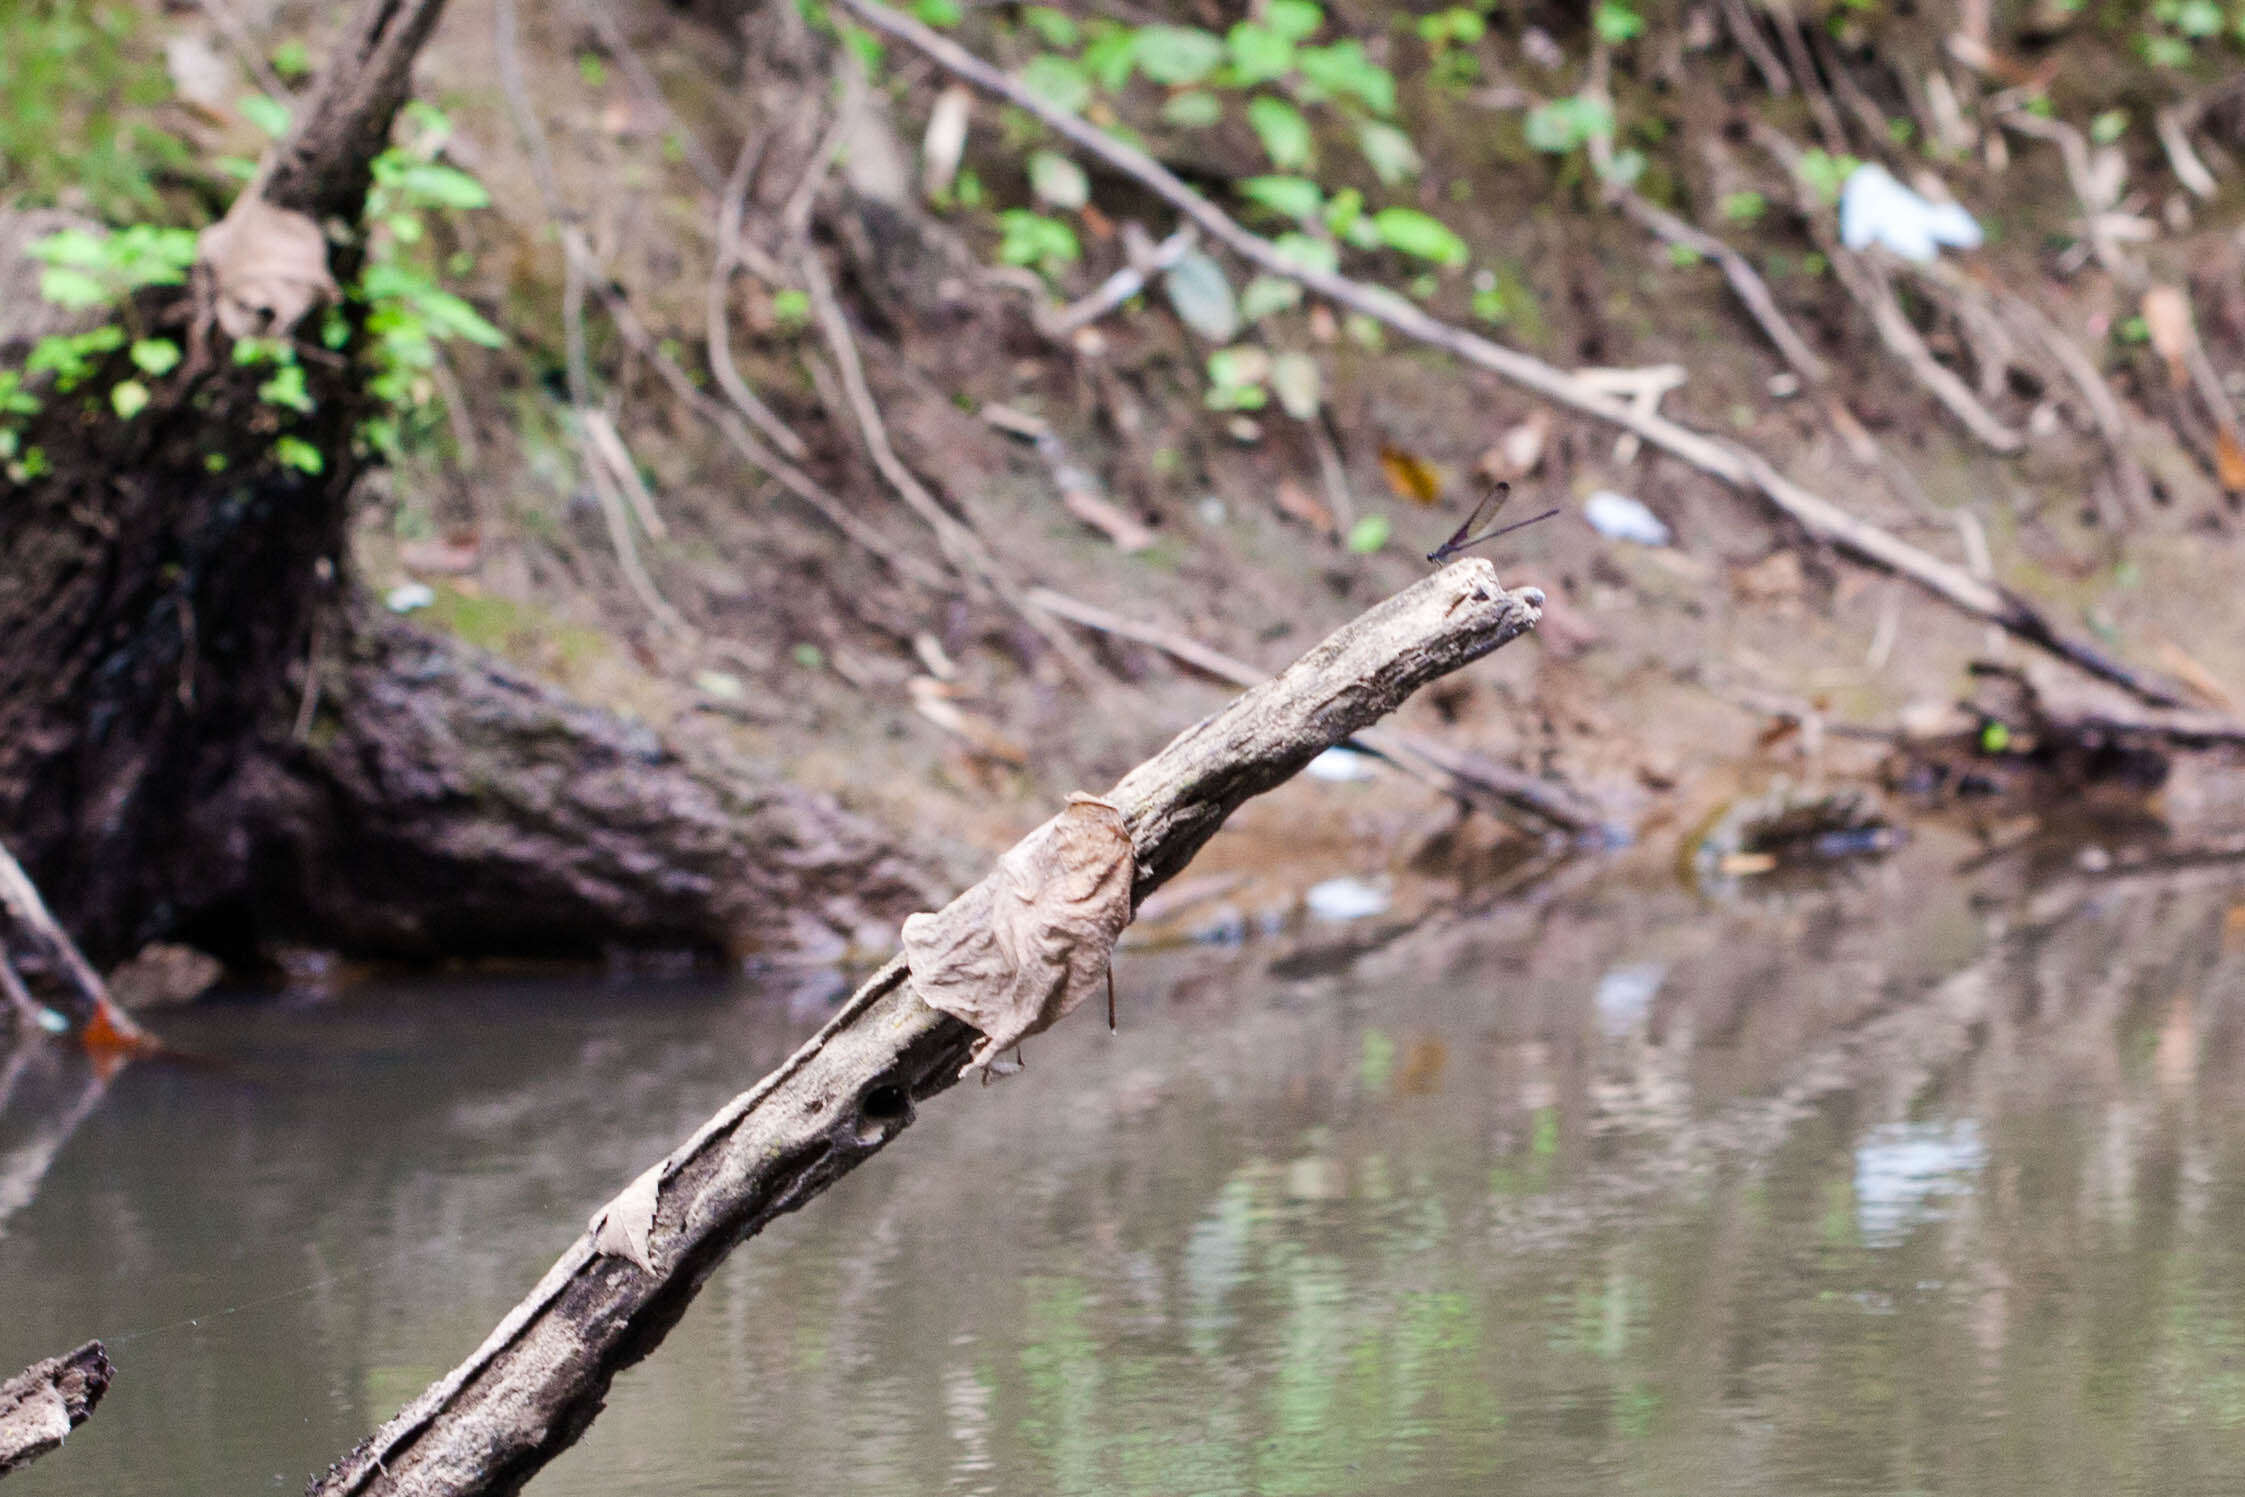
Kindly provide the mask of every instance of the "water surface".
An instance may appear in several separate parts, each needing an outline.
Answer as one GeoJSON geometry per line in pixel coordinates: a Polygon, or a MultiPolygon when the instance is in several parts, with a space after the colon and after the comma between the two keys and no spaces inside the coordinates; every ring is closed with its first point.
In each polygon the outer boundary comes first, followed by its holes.
{"type": "MultiPolygon", "coordinates": [[[[1490,910],[1406,931],[1330,925],[1236,948],[1124,954],[1119,1036],[1084,1015],[1031,1045],[1024,1075],[939,1097],[890,1150],[729,1260],[661,1351],[621,1379],[589,1437],[532,1485],[536,1493],[1717,1493],[2207,1493],[2236,1491],[2245,1450],[2245,871],[2102,873],[2012,858],[1955,877],[1962,850],[1927,840],[1884,866],[1716,902],[1590,870],[1490,910]]],[[[0,1365],[105,1337],[120,1375],[94,1420],[11,1489],[33,1494],[294,1489],[472,1348],[604,1199],[771,1063],[827,1010],[817,986],[484,979],[367,987],[317,1004],[230,1003],[164,1016],[163,1031],[202,1062],[132,1066],[108,1083],[40,1054],[0,1078],[0,1365]]]]}

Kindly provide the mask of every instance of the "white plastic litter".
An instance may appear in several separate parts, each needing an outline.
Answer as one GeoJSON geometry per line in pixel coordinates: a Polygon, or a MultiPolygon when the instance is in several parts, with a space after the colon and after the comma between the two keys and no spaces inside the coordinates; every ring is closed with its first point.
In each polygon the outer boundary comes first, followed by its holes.
{"type": "Polygon", "coordinates": [[[1312,778],[1329,782],[1351,782],[1373,778],[1377,772],[1367,755],[1340,748],[1330,748],[1317,755],[1305,768],[1312,778]]]}
{"type": "Polygon", "coordinates": [[[1381,914],[1388,909],[1391,901],[1389,891],[1380,884],[1352,876],[1342,876],[1319,883],[1306,892],[1305,901],[1311,913],[1322,919],[1333,921],[1347,921],[1381,914]]]}
{"type": "Polygon", "coordinates": [[[385,605],[392,613],[405,614],[431,606],[437,598],[432,588],[420,582],[409,582],[393,587],[385,596],[385,605]]]}
{"type": "Polygon", "coordinates": [[[1839,207],[1841,238],[1848,249],[1860,251],[1878,242],[1910,262],[1924,264],[1935,259],[1939,245],[1971,250],[1983,244],[1983,232],[1973,216],[1956,203],[1931,201],[1905,185],[1879,165],[1865,162],[1850,174],[1843,187],[1839,207]]]}
{"type": "Polygon", "coordinates": [[[1598,490],[1584,504],[1584,515],[1589,524],[1602,535],[1654,547],[1665,547],[1672,542],[1672,534],[1668,527],[1640,501],[1609,490],[1598,490]]]}
{"type": "Polygon", "coordinates": [[[1641,963],[1609,969],[1601,978],[1594,997],[1594,1006],[1604,1033],[1618,1037],[1634,1032],[1645,1019],[1666,975],[1666,967],[1659,963],[1641,963]]]}

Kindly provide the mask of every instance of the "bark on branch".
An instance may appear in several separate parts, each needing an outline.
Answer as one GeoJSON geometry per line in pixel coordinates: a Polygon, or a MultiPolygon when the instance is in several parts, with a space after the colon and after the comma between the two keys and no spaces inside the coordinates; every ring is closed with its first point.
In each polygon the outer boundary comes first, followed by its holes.
{"type": "Polygon", "coordinates": [[[0,1385],[0,1478],[7,1475],[61,1445],[69,1433],[89,1417],[110,1384],[113,1372],[102,1343],[92,1340],[71,1353],[39,1361],[0,1385]]]}
{"type": "MultiPolygon", "coordinates": [[[[616,1373],[654,1350],[731,1247],[823,1190],[911,1124],[915,1103],[953,1086],[978,1031],[923,1004],[909,991],[901,958],[872,977],[817,1036],[643,1175],[595,1219],[630,1216],[631,1256],[604,1251],[588,1228],[472,1356],[309,1488],[316,1497],[352,1493],[475,1494],[515,1492],[589,1425],[616,1373]]],[[[1346,625],[1277,676],[1186,731],[1105,794],[1121,810],[1135,850],[1134,904],[1179,872],[1239,804],[1289,778],[1318,753],[1385,716],[1417,689],[1521,636],[1539,620],[1543,597],[1535,588],[1506,593],[1487,560],[1469,559],[1425,579],[1346,625]]]]}

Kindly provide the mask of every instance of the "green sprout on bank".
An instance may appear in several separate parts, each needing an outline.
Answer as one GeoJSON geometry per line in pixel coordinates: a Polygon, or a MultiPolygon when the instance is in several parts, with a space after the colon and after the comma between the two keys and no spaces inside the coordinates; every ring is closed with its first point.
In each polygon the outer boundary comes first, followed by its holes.
{"type": "MultiPolygon", "coordinates": [[[[137,222],[105,233],[72,227],[39,240],[30,252],[45,264],[39,287],[45,300],[76,313],[108,313],[108,319],[81,330],[47,335],[31,347],[20,369],[0,371],[0,464],[12,482],[23,483],[50,471],[47,455],[24,442],[25,429],[51,399],[75,397],[130,423],[154,403],[152,384],[176,372],[184,357],[176,340],[142,329],[136,296],[149,288],[185,286],[197,252],[194,231],[174,226],[137,222]]],[[[487,207],[488,193],[472,176],[434,160],[450,130],[440,111],[415,103],[406,112],[416,143],[389,149],[375,159],[364,219],[369,229],[362,272],[343,297],[362,306],[367,387],[379,405],[357,434],[367,450],[394,460],[404,447],[408,427],[430,424],[436,391],[432,373],[441,343],[458,340],[495,348],[503,335],[463,298],[444,288],[426,262],[429,214],[487,207]]],[[[285,422],[314,414],[317,402],[293,341],[249,338],[233,344],[234,365],[265,370],[256,395],[285,422]]],[[[315,474],[326,466],[320,447],[285,430],[273,440],[272,456],[284,468],[315,474]]],[[[329,351],[342,352],[353,342],[353,327],[342,306],[330,306],[317,326],[317,338],[329,351]]],[[[273,134],[286,133],[286,108],[264,99],[270,110],[243,109],[273,134]]],[[[205,467],[221,472],[224,455],[211,453],[205,467]]]]}

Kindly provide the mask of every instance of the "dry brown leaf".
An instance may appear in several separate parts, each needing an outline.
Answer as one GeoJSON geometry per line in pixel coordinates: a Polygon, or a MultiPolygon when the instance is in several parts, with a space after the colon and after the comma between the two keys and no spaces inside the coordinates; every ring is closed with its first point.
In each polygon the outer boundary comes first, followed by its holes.
{"type": "Polygon", "coordinates": [[[1062,504],[1077,520],[1105,534],[1122,553],[1131,554],[1152,546],[1156,539],[1152,531],[1127,512],[1089,488],[1069,487],[1062,491],[1062,504]]]}
{"type": "Polygon", "coordinates": [[[594,1236],[594,1250],[598,1253],[626,1258],[651,1275],[656,1272],[651,1251],[651,1237],[664,1162],[659,1160],[596,1213],[587,1226],[594,1236]]]}
{"type": "Polygon", "coordinates": [[[1401,448],[1383,444],[1379,451],[1379,462],[1391,490],[1397,497],[1423,505],[1431,505],[1437,502],[1444,486],[1441,472],[1433,463],[1401,448]]]}
{"type": "Polygon", "coordinates": [[[988,1066],[1001,1052],[1050,1026],[1097,991],[1103,991],[1115,942],[1130,920],[1136,856],[1119,808],[1095,796],[1071,794],[1066,807],[1003,854],[991,873],[936,914],[914,914],[904,922],[902,937],[913,992],[930,1006],[958,1018],[983,1032],[962,1072],[988,1066]]]}
{"type": "Polygon", "coordinates": [[[2232,493],[2245,492],[2245,451],[2230,430],[2225,427],[2216,432],[2215,448],[2217,476],[2224,489],[2232,493]]]}
{"type": "Polygon", "coordinates": [[[1291,478],[1282,478],[1277,485],[1274,496],[1276,505],[1282,513],[1323,536],[1335,533],[1335,522],[1329,509],[1310,494],[1302,485],[1291,478]]]}
{"type": "Polygon", "coordinates": [[[328,269],[326,241],[316,222],[305,214],[278,208],[245,193],[222,219],[203,230],[197,244],[198,259],[214,278],[217,322],[231,338],[285,337],[315,304],[336,292],[328,269]]]}
{"type": "Polygon", "coordinates": [[[2196,339],[2189,302],[2181,290],[2173,286],[2155,285],[2145,291],[2141,303],[2141,312],[2152,346],[2167,363],[2174,388],[2183,389],[2189,384],[2188,361],[2196,339]]]}

